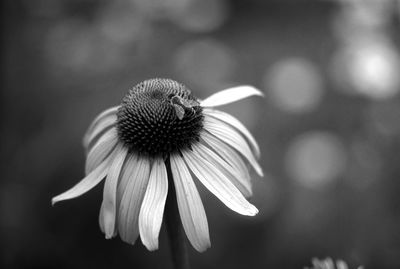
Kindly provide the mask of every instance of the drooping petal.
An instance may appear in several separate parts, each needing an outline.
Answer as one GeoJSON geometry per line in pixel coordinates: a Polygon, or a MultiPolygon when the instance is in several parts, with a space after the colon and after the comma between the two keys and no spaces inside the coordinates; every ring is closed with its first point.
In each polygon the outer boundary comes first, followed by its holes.
{"type": "Polygon", "coordinates": [[[99,225],[102,232],[105,233],[104,222],[103,223],[104,215],[104,207],[102,202],[100,209],[99,216],[99,225]]]}
{"type": "Polygon", "coordinates": [[[105,117],[95,125],[93,129],[87,136],[87,138],[84,138],[84,147],[88,153],[89,152],[91,148],[101,136],[104,132],[115,126],[117,122],[117,116],[116,114],[112,114],[105,117]]]}
{"type": "Polygon", "coordinates": [[[250,182],[251,180],[247,166],[244,162],[241,156],[235,150],[225,143],[219,139],[209,133],[205,131],[201,133],[201,138],[217,153],[227,162],[230,164],[231,168],[236,170],[241,176],[245,180],[250,182]]]}
{"type": "Polygon", "coordinates": [[[212,109],[204,109],[203,112],[204,114],[215,118],[232,126],[238,130],[239,130],[242,135],[247,139],[253,151],[257,158],[261,157],[260,156],[260,150],[258,145],[255,139],[245,126],[237,119],[231,115],[221,111],[212,109]]]}
{"type": "Polygon", "coordinates": [[[86,149],[88,145],[89,143],[89,138],[96,126],[106,118],[107,118],[110,116],[116,115],[116,114],[118,110],[119,106],[115,106],[108,109],[107,109],[99,114],[92,122],[85,133],[83,140],[83,144],[86,149]]]}
{"type": "Polygon", "coordinates": [[[115,115],[110,115],[102,121],[96,126],[91,134],[88,139],[88,143],[86,147],[85,145],[85,149],[89,152],[91,148],[101,136],[104,132],[113,127],[114,127],[117,121],[117,116],[115,115]]]}
{"type": "Polygon", "coordinates": [[[238,170],[233,169],[229,164],[215,153],[202,144],[197,144],[192,146],[194,154],[197,154],[208,160],[213,164],[214,164],[219,171],[223,172],[226,177],[234,184],[236,188],[238,188],[245,197],[249,197],[252,196],[252,190],[250,181],[243,178],[241,174],[236,171],[238,170]]]}
{"type": "Polygon", "coordinates": [[[257,214],[258,212],[257,208],[250,204],[240,192],[220,170],[213,164],[207,160],[195,153],[191,151],[182,151],[185,160],[190,169],[194,174],[202,183],[202,184],[218,198],[228,207],[239,214],[253,216],[257,214]]]}
{"type": "Polygon", "coordinates": [[[100,113],[92,122],[88,128],[86,134],[90,133],[97,124],[106,117],[110,115],[113,115],[117,113],[119,106],[115,106],[110,108],[109,108],[100,113]]]}
{"type": "Polygon", "coordinates": [[[219,121],[214,119],[215,118],[204,116],[204,129],[206,130],[241,153],[249,162],[253,167],[259,176],[263,176],[263,172],[261,168],[250,149],[247,143],[241,135],[235,130],[228,125],[219,121]]]}
{"type": "Polygon", "coordinates": [[[211,246],[209,235],[209,232],[206,214],[199,194],[188,169],[180,155],[171,155],[171,167],[177,198],[178,207],[184,229],[192,245],[197,251],[202,252],[211,246]]]}
{"type": "Polygon", "coordinates": [[[213,107],[223,105],[237,101],[244,98],[249,97],[254,95],[263,96],[263,93],[257,89],[251,86],[249,86],[243,85],[245,86],[240,86],[226,89],[218,92],[212,95],[200,102],[201,107],[213,107]]]}
{"type": "Polygon", "coordinates": [[[107,239],[111,238],[115,232],[116,206],[116,198],[117,186],[120,173],[128,150],[123,144],[119,143],[115,150],[115,155],[114,159],[110,165],[104,187],[102,204],[103,210],[103,224],[105,235],[107,239]]]}
{"type": "Polygon", "coordinates": [[[126,243],[134,244],[139,234],[139,229],[138,225],[140,209],[149,179],[150,171],[150,161],[147,157],[141,156],[140,157],[135,154],[131,153],[130,154],[129,158],[124,165],[125,169],[122,174],[121,181],[118,187],[118,196],[121,197],[119,208],[118,221],[118,230],[121,237],[126,243]]]}
{"type": "Polygon", "coordinates": [[[146,246],[148,250],[152,251],[158,249],[158,237],[162,222],[164,210],[168,189],[168,183],[166,167],[162,158],[156,158],[153,163],[146,192],[142,203],[139,215],[139,229],[142,242],[146,246]]]}
{"type": "Polygon", "coordinates": [[[118,140],[117,130],[114,127],[103,134],[93,147],[92,147],[87,156],[85,168],[85,173],[88,174],[94,169],[109,155],[115,146],[118,140]]]}
{"type": "Polygon", "coordinates": [[[65,192],[59,195],[52,198],[52,203],[53,205],[58,202],[61,201],[75,198],[85,193],[94,187],[103,179],[104,179],[107,174],[108,168],[110,161],[109,159],[106,159],[95,169],[83,179],[73,187],[65,192]]]}

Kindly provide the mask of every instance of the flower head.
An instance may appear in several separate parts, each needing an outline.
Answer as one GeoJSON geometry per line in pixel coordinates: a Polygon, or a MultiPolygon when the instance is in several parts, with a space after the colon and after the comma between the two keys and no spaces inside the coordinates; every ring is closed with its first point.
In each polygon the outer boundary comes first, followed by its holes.
{"type": "Polygon", "coordinates": [[[196,178],[229,208],[243,215],[253,216],[259,211],[245,199],[253,194],[246,162],[250,163],[257,173],[262,177],[263,173],[256,159],[260,156],[259,147],[250,132],[234,117],[211,107],[229,103],[253,95],[262,95],[261,92],[249,86],[236,87],[219,92],[202,101],[196,98],[184,85],[169,79],[149,79],[133,87],[124,98],[120,106],[113,107],[103,112],[93,121],[84,138],[84,144],[87,154],[85,170],[86,177],[69,190],[53,198],[52,203],[77,197],[88,191],[105,178],[105,182],[99,220],[100,226],[106,237],[110,238],[118,234],[125,241],[133,245],[139,235],[144,245],[150,250],[158,249],[158,237],[162,221],[169,184],[174,184],[180,216],[185,232],[194,248],[199,251],[203,251],[210,246],[208,223],[203,205],[192,176],[196,178]],[[169,171],[173,178],[167,177],[169,171]]]}

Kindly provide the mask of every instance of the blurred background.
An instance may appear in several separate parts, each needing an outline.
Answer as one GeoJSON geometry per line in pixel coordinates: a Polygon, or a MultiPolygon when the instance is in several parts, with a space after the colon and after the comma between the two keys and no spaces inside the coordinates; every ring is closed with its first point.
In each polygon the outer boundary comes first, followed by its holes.
{"type": "Polygon", "coordinates": [[[102,185],[77,199],[51,206],[50,198],[71,187],[83,177],[84,153],[81,142],[84,133],[93,118],[104,109],[118,104],[128,89],[143,80],[154,77],[167,77],[185,83],[200,99],[232,85],[251,84],[265,92],[265,99],[251,98],[220,108],[238,117],[252,132],[260,144],[262,152],[261,163],[267,175],[262,179],[253,174],[254,194],[252,201],[261,212],[251,219],[233,213],[208,192],[200,187],[209,222],[212,248],[201,254],[190,248],[192,268],[301,268],[310,265],[311,257],[344,259],[352,269],[361,264],[368,268],[400,268],[400,0],[320,0],[310,1],[268,0],[132,0],[128,1],[82,0],[5,0],[3,4],[1,113],[0,118],[0,268],[172,268],[165,228],[161,230],[159,251],[148,252],[139,241],[133,247],[117,239],[105,240],[98,226],[98,216],[102,195],[102,185]]]}

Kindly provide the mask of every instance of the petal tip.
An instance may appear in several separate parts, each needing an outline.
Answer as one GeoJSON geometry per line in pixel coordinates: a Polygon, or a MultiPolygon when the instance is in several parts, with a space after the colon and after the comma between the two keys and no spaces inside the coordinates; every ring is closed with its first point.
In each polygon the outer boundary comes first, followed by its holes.
{"type": "Polygon", "coordinates": [[[252,212],[253,213],[249,216],[254,216],[258,214],[259,212],[259,210],[255,207],[253,207],[252,212]]]}
{"type": "Polygon", "coordinates": [[[152,251],[158,250],[158,242],[153,242],[155,243],[146,242],[148,243],[143,243],[147,249],[147,250],[152,251]]]}
{"type": "Polygon", "coordinates": [[[200,246],[195,247],[196,251],[200,252],[198,253],[202,253],[204,252],[211,247],[211,243],[209,241],[207,244],[200,246]]]}
{"type": "Polygon", "coordinates": [[[106,239],[111,239],[114,235],[114,220],[112,214],[109,214],[109,212],[104,212],[103,218],[105,234],[106,239]]]}
{"type": "Polygon", "coordinates": [[[116,238],[117,232],[115,231],[112,232],[114,233],[110,234],[105,233],[105,239],[110,240],[108,239],[113,239],[115,236],[116,238]]]}
{"type": "Polygon", "coordinates": [[[107,239],[107,240],[112,238],[113,237],[108,234],[105,234],[105,239],[107,239]]]}
{"type": "Polygon", "coordinates": [[[255,206],[250,204],[250,208],[249,206],[248,210],[245,215],[250,216],[254,216],[258,214],[259,212],[259,211],[255,206]]]}
{"type": "Polygon", "coordinates": [[[264,177],[264,173],[263,170],[259,164],[257,164],[255,168],[254,166],[256,173],[259,175],[257,176],[264,177]]]}
{"type": "Polygon", "coordinates": [[[60,198],[60,195],[56,196],[51,199],[51,205],[53,206],[57,203],[63,200],[61,196],[60,198]]]}
{"type": "Polygon", "coordinates": [[[262,91],[255,87],[253,86],[247,85],[245,86],[254,91],[254,95],[261,96],[261,97],[265,97],[264,93],[262,91]]]}

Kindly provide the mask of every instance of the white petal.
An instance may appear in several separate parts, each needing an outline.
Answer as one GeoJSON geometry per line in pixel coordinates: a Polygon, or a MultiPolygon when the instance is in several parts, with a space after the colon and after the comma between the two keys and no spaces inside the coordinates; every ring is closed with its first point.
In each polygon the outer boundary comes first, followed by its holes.
{"type": "Polygon", "coordinates": [[[91,189],[99,183],[106,175],[108,170],[109,160],[108,158],[107,160],[105,160],[95,169],[88,175],[77,184],[73,187],[67,191],[57,196],[52,198],[52,203],[53,205],[58,202],[63,200],[72,199],[77,197],[85,193],[91,189]]]}
{"type": "Polygon", "coordinates": [[[83,140],[83,144],[86,149],[89,144],[89,138],[93,132],[95,128],[101,122],[106,118],[107,118],[110,116],[116,115],[116,114],[118,110],[119,106],[114,106],[116,107],[112,107],[100,113],[92,122],[88,128],[84,136],[83,140]]]}
{"type": "Polygon", "coordinates": [[[114,127],[117,121],[117,116],[115,115],[109,115],[101,121],[94,127],[93,131],[89,134],[87,139],[84,142],[84,146],[86,150],[86,152],[90,151],[91,148],[101,136],[104,132],[113,127],[114,127]]]}
{"type": "Polygon", "coordinates": [[[252,192],[251,185],[250,181],[244,178],[224,160],[215,153],[202,144],[197,144],[192,146],[194,154],[197,154],[210,161],[210,163],[214,164],[219,171],[223,172],[226,177],[234,184],[236,188],[238,188],[245,197],[249,197],[252,196],[252,192]]]}
{"type": "Polygon", "coordinates": [[[241,99],[254,95],[263,96],[263,93],[257,89],[251,86],[249,86],[243,85],[245,86],[240,86],[227,89],[220,91],[212,95],[200,102],[201,107],[213,107],[223,105],[240,100],[241,99]]]}
{"type": "Polygon", "coordinates": [[[197,251],[202,252],[211,246],[209,235],[209,232],[206,214],[201,199],[187,167],[182,158],[178,155],[172,155],[170,159],[171,161],[171,167],[177,198],[178,207],[184,229],[192,245],[197,251]]]}
{"type": "Polygon", "coordinates": [[[218,198],[228,207],[239,214],[253,216],[258,213],[258,209],[248,202],[236,187],[232,184],[228,178],[211,163],[207,160],[197,154],[190,151],[182,151],[185,160],[190,169],[194,174],[202,183],[202,184],[218,198]]]}
{"type": "Polygon", "coordinates": [[[101,136],[104,132],[113,127],[114,127],[117,121],[117,116],[115,115],[110,115],[102,121],[95,127],[93,131],[90,135],[87,141],[88,141],[88,143],[84,145],[85,149],[89,152],[91,148],[101,136]]]}
{"type": "Polygon", "coordinates": [[[97,124],[106,117],[110,115],[115,115],[117,112],[119,108],[119,106],[115,106],[110,108],[109,108],[100,113],[92,122],[90,126],[88,128],[87,133],[90,133],[97,124]]]}
{"type": "Polygon", "coordinates": [[[104,220],[104,212],[103,203],[102,203],[100,208],[99,217],[99,225],[102,232],[105,233],[103,218],[104,220]]]}
{"type": "Polygon", "coordinates": [[[253,167],[259,176],[263,176],[263,172],[261,168],[250,149],[247,143],[241,135],[235,130],[228,125],[221,122],[209,116],[204,116],[204,129],[208,131],[215,136],[235,149],[243,155],[249,162],[253,167]]]}
{"type": "Polygon", "coordinates": [[[212,109],[204,109],[203,112],[206,115],[208,115],[228,124],[232,126],[241,132],[242,135],[247,139],[250,144],[251,147],[257,158],[261,157],[260,156],[260,150],[258,145],[255,139],[245,126],[237,119],[231,115],[221,111],[212,109]]]}
{"type": "Polygon", "coordinates": [[[86,159],[85,172],[87,174],[89,173],[95,168],[108,156],[115,146],[118,140],[118,137],[117,132],[115,128],[112,128],[105,133],[101,137],[96,143],[90,150],[86,159]]]}
{"type": "Polygon", "coordinates": [[[153,163],[147,188],[141,207],[139,217],[139,228],[141,239],[144,245],[151,251],[158,249],[158,237],[162,222],[164,210],[168,189],[168,183],[166,167],[162,158],[156,158],[153,163]]]}
{"type": "Polygon", "coordinates": [[[118,230],[121,237],[126,243],[134,244],[139,234],[138,222],[140,209],[149,179],[150,171],[150,160],[147,158],[142,156],[138,157],[135,153],[131,155],[124,165],[125,169],[123,172],[120,183],[118,187],[118,195],[121,199],[119,207],[118,222],[118,230]]]}
{"type": "Polygon", "coordinates": [[[104,187],[102,204],[103,210],[103,222],[105,235],[107,239],[111,238],[115,233],[116,206],[116,196],[118,180],[127,152],[127,148],[122,144],[118,144],[115,150],[115,156],[113,161],[110,165],[104,187]]]}
{"type": "Polygon", "coordinates": [[[239,173],[243,179],[250,182],[251,180],[247,166],[244,162],[241,156],[236,151],[216,137],[205,131],[201,133],[201,138],[216,152],[227,162],[229,163],[231,167],[239,173]]]}

